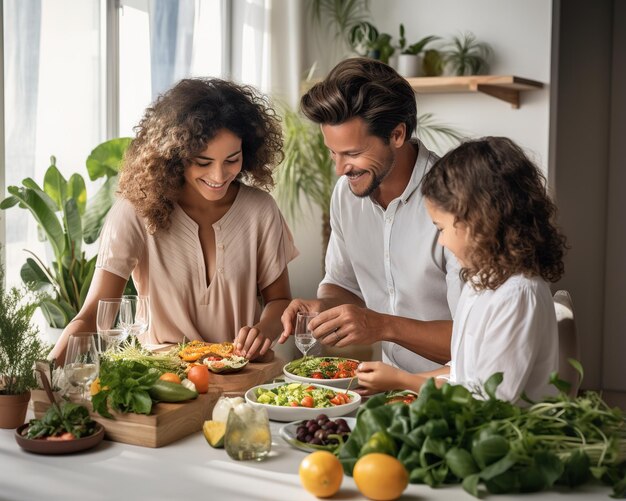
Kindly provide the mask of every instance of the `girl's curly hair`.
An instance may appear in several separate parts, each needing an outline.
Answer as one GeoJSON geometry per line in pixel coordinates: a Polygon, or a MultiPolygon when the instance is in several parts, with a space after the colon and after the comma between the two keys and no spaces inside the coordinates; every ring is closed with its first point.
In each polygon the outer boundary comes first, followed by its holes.
{"type": "Polygon", "coordinates": [[[150,234],[169,227],[171,214],[184,184],[184,170],[191,160],[206,149],[207,143],[212,140],[221,129],[227,129],[242,139],[243,166],[237,180],[268,191],[273,187],[272,171],[283,159],[283,148],[282,132],[279,119],[267,99],[251,87],[215,78],[190,78],[183,80],[159,97],[147,110],[135,130],[136,136],[126,153],[119,181],[119,193],[132,203],[140,216],[145,218],[150,234]]]}
{"type": "Polygon", "coordinates": [[[421,188],[422,194],[443,211],[453,214],[456,222],[467,223],[470,232],[465,265],[461,272],[463,280],[470,281],[476,289],[496,289],[513,274],[538,275],[550,282],[556,282],[564,273],[563,258],[567,242],[555,224],[557,209],[547,194],[545,178],[536,166],[512,140],[501,137],[486,137],[478,140],[466,142],[448,153],[437,162],[424,177],[421,188]]]}

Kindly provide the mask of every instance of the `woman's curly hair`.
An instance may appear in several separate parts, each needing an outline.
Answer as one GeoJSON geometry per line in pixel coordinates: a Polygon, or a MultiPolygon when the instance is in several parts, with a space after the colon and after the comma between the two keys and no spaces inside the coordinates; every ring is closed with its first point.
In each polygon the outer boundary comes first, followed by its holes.
{"type": "Polygon", "coordinates": [[[567,242],[555,224],[557,209],[547,194],[545,178],[536,166],[514,142],[507,138],[497,137],[486,137],[464,143],[441,158],[424,177],[421,188],[422,194],[437,207],[454,215],[456,222],[467,223],[470,235],[461,277],[466,281],[470,280],[476,289],[496,289],[512,275],[540,276],[547,281],[556,282],[564,273],[563,258],[567,242]]]}
{"type": "Polygon", "coordinates": [[[159,97],[147,110],[135,130],[136,136],[126,153],[119,181],[119,193],[132,203],[140,216],[145,217],[149,233],[169,227],[171,214],[184,184],[184,170],[191,160],[206,149],[207,143],[212,140],[221,129],[227,129],[242,139],[243,166],[237,180],[268,191],[273,187],[272,171],[283,159],[283,148],[282,132],[279,119],[265,97],[251,87],[215,78],[190,78],[183,80],[159,97]]]}

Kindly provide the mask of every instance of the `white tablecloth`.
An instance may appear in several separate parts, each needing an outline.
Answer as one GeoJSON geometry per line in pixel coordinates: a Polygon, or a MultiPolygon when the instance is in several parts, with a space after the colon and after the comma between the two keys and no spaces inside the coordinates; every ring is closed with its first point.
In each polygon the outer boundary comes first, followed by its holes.
{"type": "MultiPolygon", "coordinates": [[[[200,431],[170,445],[155,449],[104,441],[94,449],[70,455],[54,456],[37,455],[23,451],[15,442],[13,430],[0,430],[0,501],[135,500],[236,501],[241,500],[302,501],[318,499],[301,488],[297,467],[306,454],[287,445],[277,432],[283,423],[272,422],[272,453],[262,462],[242,462],[231,460],[223,449],[214,449],[209,446],[200,431]]],[[[564,488],[547,492],[521,496],[488,496],[487,500],[560,500],[569,499],[609,501],[610,488],[600,485],[588,485],[573,492],[564,488]]],[[[422,485],[409,485],[401,500],[476,500],[457,485],[435,489],[422,485]]],[[[331,500],[363,500],[352,478],[345,476],[341,489],[331,500]]]]}

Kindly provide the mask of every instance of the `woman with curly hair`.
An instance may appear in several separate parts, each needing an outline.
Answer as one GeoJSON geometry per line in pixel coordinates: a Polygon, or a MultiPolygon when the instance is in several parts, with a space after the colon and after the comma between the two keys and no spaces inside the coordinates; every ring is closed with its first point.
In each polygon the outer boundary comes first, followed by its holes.
{"type": "Polygon", "coordinates": [[[453,252],[462,265],[461,276],[465,283],[454,319],[451,346],[451,363],[447,367],[428,373],[410,374],[376,362],[362,363],[358,372],[359,382],[366,388],[379,391],[401,387],[418,390],[430,376],[476,388],[497,372],[503,372],[503,381],[497,390],[499,398],[517,402],[524,393],[533,400],[552,393],[549,383],[550,373],[558,369],[558,342],[555,310],[548,282],[556,282],[564,273],[563,258],[566,246],[564,237],[555,226],[556,207],[547,194],[543,175],[514,142],[507,138],[487,137],[482,139],[466,142],[440,159],[424,177],[421,189],[428,212],[440,234],[438,243],[453,252]]]}
{"type": "Polygon", "coordinates": [[[158,343],[177,343],[185,340],[234,341],[246,357],[254,358],[267,353],[273,341],[281,332],[280,315],[291,299],[287,264],[298,255],[290,232],[274,200],[267,192],[273,185],[272,170],[282,159],[282,138],[279,120],[265,98],[249,87],[218,79],[183,79],[148,108],[136,129],[136,136],[125,156],[119,180],[119,198],[109,212],[102,232],[95,274],[83,308],[65,330],[51,356],[62,358],[68,335],[72,332],[95,330],[98,299],[120,297],[131,274],[139,295],[149,296],[151,312],[150,339],[158,343]]]}

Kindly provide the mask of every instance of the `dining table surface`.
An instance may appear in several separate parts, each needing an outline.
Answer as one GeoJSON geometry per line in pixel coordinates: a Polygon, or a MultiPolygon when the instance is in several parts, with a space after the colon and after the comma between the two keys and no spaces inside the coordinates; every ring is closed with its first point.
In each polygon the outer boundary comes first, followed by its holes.
{"type": "MultiPolygon", "coordinates": [[[[14,430],[0,429],[0,501],[73,500],[182,500],[241,501],[257,500],[286,501],[317,500],[301,486],[298,471],[300,463],[307,454],[290,446],[278,433],[284,423],[271,421],[272,447],[269,456],[261,462],[232,460],[223,449],[215,449],[208,445],[201,430],[160,448],[147,448],[104,440],[94,448],[77,453],[61,455],[42,455],[23,451],[16,442],[14,430]]],[[[509,500],[563,500],[575,499],[590,501],[610,499],[611,489],[607,486],[593,483],[572,489],[559,487],[544,492],[520,495],[487,495],[485,499],[496,501],[509,500]]],[[[458,485],[434,488],[424,485],[409,484],[400,500],[475,500],[458,485]]],[[[340,491],[329,500],[364,500],[351,477],[345,476],[340,491]]]]}

